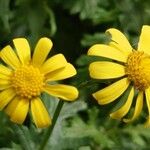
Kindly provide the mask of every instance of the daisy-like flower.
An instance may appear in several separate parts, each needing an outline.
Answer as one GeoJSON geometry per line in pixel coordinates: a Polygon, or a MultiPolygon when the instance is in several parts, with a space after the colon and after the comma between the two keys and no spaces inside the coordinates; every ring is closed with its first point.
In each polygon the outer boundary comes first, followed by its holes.
{"type": "Polygon", "coordinates": [[[104,105],[110,103],[114,101],[124,93],[129,88],[129,94],[127,99],[125,103],[116,111],[111,113],[110,116],[115,119],[123,119],[123,121],[127,123],[132,121],[136,119],[140,114],[142,110],[144,97],[145,97],[148,110],[148,115],[147,120],[145,125],[150,127],[150,26],[144,25],[141,32],[138,45],[137,50],[133,49],[126,38],[119,30],[113,28],[106,30],[111,36],[111,41],[108,45],[102,44],[97,44],[91,47],[88,52],[88,55],[93,55],[108,58],[115,61],[99,61],[91,63],[89,67],[90,76],[95,79],[115,79],[115,82],[108,86],[94,93],[93,95],[100,105],[104,105]],[[135,108],[133,114],[130,119],[125,117],[125,116],[129,111],[131,107],[134,97],[136,91],[137,95],[135,99],[135,108]]]}
{"type": "Polygon", "coordinates": [[[72,101],[76,99],[78,95],[78,91],[75,87],[67,85],[61,84],[54,84],[53,80],[56,81],[68,78],[74,76],[76,72],[75,68],[71,64],[67,62],[65,58],[62,54],[58,54],[46,60],[46,56],[47,57],[52,47],[52,43],[50,39],[44,37],[39,40],[35,48],[31,59],[31,51],[28,42],[25,38],[18,38],[13,40],[14,51],[11,46],[7,46],[2,49],[0,54],[1,58],[7,66],[0,64],[0,110],[4,110],[9,116],[11,121],[19,124],[23,123],[26,117],[28,112],[31,111],[32,117],[34,122],[36,126],[40,128],[49,126],[51,123],[51,119],[40,97],[41,93],[45,92],[53,96],[61,98],[68,101],[72,101]]]}

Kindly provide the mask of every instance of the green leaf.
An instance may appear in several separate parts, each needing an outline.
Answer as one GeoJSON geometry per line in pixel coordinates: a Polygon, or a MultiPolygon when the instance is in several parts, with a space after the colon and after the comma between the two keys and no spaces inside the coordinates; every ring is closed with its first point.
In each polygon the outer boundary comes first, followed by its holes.
{"type": "Polygon", "coordinates": [[[95,61],[106,61],[110,60],[110,59],[102,57],[96,56],[95,56],[82,55],[76,60],[76,64],[81,67],[86,66],[88,67],[90,63],[94,62],[95,61]]]}
{"type": "Polygon", "coordinates": [[[55,32],[56,34],[57,28],[55,18],[55,16],[53,11],[49,6],[48,8],[48,4],[44,3],[44,7],[45,11],[49,17],[50,31],[50,35],[53,36],[54,36],[55,32]]]}
{"type": "Polygon", "coordinates": [[[96,127],[94,122],[92,120],[92,124],[89,120],[90,123],[86,123],[78,117],[77,117],[72,120],[72,126],[68,128],[66,126],[66,130],[64,131],[66,134],[65,136],[69,138],[82,138],[89,137],[93,139],[96,143],[101,145],[101,147],[110,147],[114,145],[113,141],[109,138],[106,131],[102,128],[100,130],[96,127]]]}
{"type": "Polygon", "coordinates": [[[81,45],[85,47],[95,45],[93,44],[97,44],[104,43],[102,44],[110,42],[109,41],[109,37],[104,33],[96,33],[92,35],[90,34],[85,34],[82,39],[81,41],[81,45]]]}
{"type": "Polygon", "coordinates": [[[110,9],[111,3],[108,2],[108,0],[105,0],[104,3],[106,3],[104,6],[102,1],[97,0],[81,0],[71,1],[73,0],[68,1],[62,0],[64,1],[59,1],[64,7],[65,8],[69,10],[71,14],[79,14],[80,19],[83,20],[88,20],[92,21],[92,23],[96,25],[96,24],[100,24],[105,22],[109,22],[115,20],[117,16],[116,11],[115,9],[110,9]],[[109,12],[108,10],[109,8],[109,12]]]}
{"type": "Polygon", "coordinates": [[[2,20],[4,27],[4,28],[9,34],[10,30],[10,26],[9,22],[10,18],[10,13],[9,6],[10,0],[0,0],[0,19],[2,20]]]}
{"type": "Polygon", "coordinates": [[[20,141],[20,143],[25,150],[34,150],[35,148],[35,146],[31,138],[30,132],[28,128],[24,126],[20,125],[14,125],[13,128],[17,136],[19,141],[20,141]]]}
{"type": "Polygon", "coordinates": [[[82,146],[77,150],[90,150],[92,149],[88,146],[82,146]]]}
{"type": "Polygon", "coordinates": [[[136,144],[141,147],[144,147],[146,144],[146,142],[144,138],[150,138],[150,133],[149,135],[150,129],[148,128],[144,128],[144,130],[142,125],[138,125],[136,128],[132,126],[129,127],[124,129],[123,132],[128,133],[131,137],[135,144],[136,144]]]}
{"type": "Polygon", "coordinates": [[[46,17],[46,14],[44,12],[43,5],[41,2],[41,5],[36,5],[36,7],[32,7],[32,9],[29,7],[28,9],[27,18],[26,18],[28,22],[30,31],[31,31],[31,35],[32,41],[37,41],[37,40],[39,37],[41,30],[44,25],[46,17]]]}
{"type": "Polygon", "coordinates": [[[66,147],[69,146],[67,147],[73,146],[68,143],[68,140],[65,139],[68,137],[65,137],[64,130],[64,123],[65,123],[67,118],[69,118],[73,117],[80,111],[85,110],[87,106],[85,102],[80,100],[70,103],[66,103],[64,104],[59,116],[55,125],[52,135],[49,140],[47,147],[47,150],[50,149],[54,150],[58,149],[56,150],[61,150],[64,148],[62,147],[66,147]],[[61,143],[63,144],[60,144],[61,143]]]}

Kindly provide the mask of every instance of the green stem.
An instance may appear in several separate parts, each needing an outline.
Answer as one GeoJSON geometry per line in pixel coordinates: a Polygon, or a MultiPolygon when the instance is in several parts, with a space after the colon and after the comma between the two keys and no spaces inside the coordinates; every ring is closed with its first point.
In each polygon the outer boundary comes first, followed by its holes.
{"type": "Polygon", "coordinates": [[[44,150],[45,147],[48,141],[48,140],[50,137],[52,133],[54,128],[59,115],[61,110],[64,103],[64,101],[60,100],[58,104],[53,117],[52,124],[47,130],[43,138],[43,140],[40,146],[39,150],[44,150]]]}
{"type": "Polygon", "coordinates": [[[88,80],[83,82],[78,85],[75,86],[79,88],[77,89],[85,88],[93,86],[93,84],[97,84],[99,82],[96,80],[90,79],[92,80],[88,80]]]}

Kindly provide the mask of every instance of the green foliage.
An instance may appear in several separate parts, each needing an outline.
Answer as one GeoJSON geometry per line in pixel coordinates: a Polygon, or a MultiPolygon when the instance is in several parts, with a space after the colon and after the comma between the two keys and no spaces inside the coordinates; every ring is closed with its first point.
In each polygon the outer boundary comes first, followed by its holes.
{"type": "MultiPolygon", "coordinates": [[[[14,37],[25,37],[29,39],[32,47],[39,38],[45,36],[52,38],[54,45],[52,53],[62,53],[66,56],[67,60],[73,63],[76,67],[78,72],[77,76],[65,81],[78,87],[80,91],[80,98],[75,102],[66,102],[61,112],[57,121],[51,137],[49,139],[45,149],[49,150],[146,150],[150,149],[150,129],[144,127],[138,124],[144,121],[141,118],[134,123],[127,125],[111,119],[109,119],[109,113],[120,107],[125,101],[128,94],[128,91],[116,101],[115,106],[111,104],[107,106],[99,106],[96,101],[92,98],[91,94],[96,91],[106,86],[110,81],[104,81],[92,80],[89,76],[88,67],[91,62],[99,60],[107,60],[104,58],[90,57],[86,55],[88,50],[93,44],[100,43],[107,43],[110,39],[104,32],[109,28],[114,27],[123,31],[131,41],[132,45],[136,48],[138,41],[138,37],[143,24],[150,24],[150,1],[142,0],[124,0],[120,1],[116,0],[45,0],[0,0],[0,33],[1,37],[0,40],[1,48],[11,42],[14,37]]],[[[37,129],[33,124],[29,116],[23,125],[16,125],[10,122],[6,115],[0,111],[0,150],[33,150],[38,149],[45,133],[47,129],[37,129]]],[[[41,96],[52,118],[53,116],[59,99],[44,94],[41,96]]]]}
{"type": "Polygon", "coordinates": [[[95,33],[94,35],[86,34],[84,35],[82,40],[81,41],[81,45],[87,47],[85,46],[89,46],[99,43],[107,43],[109,40],[108,36],[106,34],[102,33],[95,33]]]}
{"type": "Polygon", "coordinates": [[[61,0],[58,2],[62,4],[64,8],[69,10],[71,14],[79,14],[80,19],[82,20],[86,20],[86,19],[90,21],[94,24],[99,24],[107,22],[111,22],[112,21],[117,17],[116,14],[116,10],[109,6],[113,3],[109,3],[109,0],[101,0],[103,1],[95,0],[78,0],[74,1],[70,0],[69,1],[63,0],[61,2],[61,0]],[[109,11],[106,10],[109,9],[109,11]],[[115,17],[112,17],[113,16],[115,17]]]}

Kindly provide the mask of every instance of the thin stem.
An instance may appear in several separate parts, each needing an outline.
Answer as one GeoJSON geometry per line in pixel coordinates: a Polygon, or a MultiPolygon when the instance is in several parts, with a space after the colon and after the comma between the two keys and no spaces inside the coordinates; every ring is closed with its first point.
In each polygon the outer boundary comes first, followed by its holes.
{"type": "Polygon", "coordinates": [[[75,86],[79,88],[77,89],[86,88],[92,86],[94,85],[92,84],[97,84],[99,82],[96,80],[91,80],[93,79],[89,80],[83,82],[78,85],[75,86]]]}
{"type": "Polygon", "coordinates": [[[44,150],[45,147],[48,141],[48,140],[50,137],[52,133],[54,128],[59,115],[61,110],[64,103],[64,101],[60,100],[58,104],[53,117],[52,124],[47,130],[43,138],[43,140],[40,146],[39,150],[44,150]]]}

